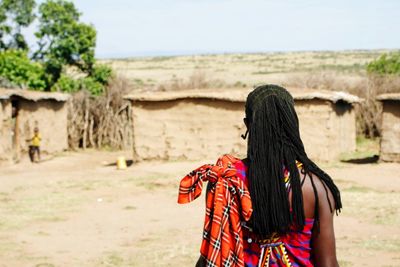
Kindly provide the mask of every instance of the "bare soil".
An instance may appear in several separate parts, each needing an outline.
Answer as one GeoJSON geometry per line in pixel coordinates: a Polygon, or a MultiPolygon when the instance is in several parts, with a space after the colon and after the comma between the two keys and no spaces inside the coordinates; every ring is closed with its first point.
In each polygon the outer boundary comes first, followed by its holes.
{"type": "MultiPolygon", "coordinates": [[[[69,152],[33,165],[27,159],[16,165],[0,168],[0,267],[6,267],[101,266],[194,266],[200,245],[205,202],[201,198],[187,205],[176,204],[179,180],[188,172],[204,163],[213,162],[208,160],[200,162],[144,162],[132,165],[126,170],[116,170],[115,165],[106,166],[121,155],[130,158],[131,152],[109,152],[87,151],[78,153],[69,152]]],[[[335,220],[338,258],[341,266],[400,266],[400,164],[389,163],[359,164],[333,163],[322,165],[333,177],[342,191],[344,207],[343,211],[335,220]]]]}

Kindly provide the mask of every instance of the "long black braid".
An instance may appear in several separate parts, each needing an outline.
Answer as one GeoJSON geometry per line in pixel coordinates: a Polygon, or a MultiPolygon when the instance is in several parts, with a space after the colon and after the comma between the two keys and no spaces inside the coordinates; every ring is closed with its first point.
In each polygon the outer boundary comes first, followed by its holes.
{"type": "MultiPolygon", "coordinates": [[[[294,101],[288,90],[276,85],[264,85],[258,87],[248,95],[245,108],[249,136],[247,156],[249,163],[248,175],[250,183],[249,187],[254,211],[252,217],[251,224],[255,233],[267,237],[275,232],[286,233],[292,224],[302,229],[305,223],[300,176],[296,164],[296,160],[302,163],[304,175],[312,173],[319,177],[326,191],[331,190],[335,202],[333,208],[329,201],[330,208],[339,211],[342,207],[340,193],[330,176],[318,167],[306,154],[300,135],[298,118],[294,108],[294,101]],[[290,173],[290,181],[292,193],[292,213],[283,177],[283,165],[287,167],[290,173]]],[[[318,208],[318,198],[316,194],[315,223],[319,223],[318,208]]],[[[311,181],[314,190],[315,186],[314,181],[311,181]]]]}

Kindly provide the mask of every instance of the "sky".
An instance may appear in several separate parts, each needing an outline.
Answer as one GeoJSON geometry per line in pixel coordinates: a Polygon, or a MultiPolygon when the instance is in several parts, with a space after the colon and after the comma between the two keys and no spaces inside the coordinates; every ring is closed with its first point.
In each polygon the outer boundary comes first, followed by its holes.
{"type": "Polygon", "coordinates": [[[400,49],[400,0],[293,0],[146,0],[73,0],[74,4],[82,13],[82,21],[93,24],[97,31],[96,57],[103,58],[197,54],[215,53],[294,51],[324,50],[377,49],[400,49]]]}

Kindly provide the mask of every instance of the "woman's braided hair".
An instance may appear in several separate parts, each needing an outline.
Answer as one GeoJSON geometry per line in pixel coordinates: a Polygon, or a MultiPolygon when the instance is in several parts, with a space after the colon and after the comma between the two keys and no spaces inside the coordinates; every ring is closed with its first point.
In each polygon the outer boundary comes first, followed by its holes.
{"type": "MultiPolygon", "coordinates": [[[[295,225],[300,229],[304,228],[305,220],[300,175],[296,164],[296,160],[302,163],[304,175],[313,173],[321,180],[326,192],[330,190],[334,199],[334,209],[339,212],[342,207],[340,193],[330,176],[318,167],[306,154],[303,143],[300,137],[298,117],[294,108],[294,100],[288,91],[282,87],[275,85],[263,85],[258,87],[248,95],[245,108],[249,134],[247,156],[249,163],[248,167],[249,187],[254,211],[252,216],[251,225],[256,234],[267,237],[275,232],[282,233],[288,232],[291,225],[295,225]],[[292,195],[291,211],[284,180],[283,165],[289,170],[292,195]]],[[[318,195],[315,194],[316,201],[315,220],[317,226],[319,221],[318,210],[318,195]]],[[[311,178],[312,185],[315,192],[315,186],[311,178]]],[[[334,211],[330,202],[331,211],[334,211]]]]}

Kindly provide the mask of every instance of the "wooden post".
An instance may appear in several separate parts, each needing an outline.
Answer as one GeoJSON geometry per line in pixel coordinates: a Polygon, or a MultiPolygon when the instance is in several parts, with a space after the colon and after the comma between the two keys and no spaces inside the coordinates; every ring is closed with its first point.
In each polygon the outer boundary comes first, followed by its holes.
{"type": "Polygon", "coordinates": [[[86,149],[87,145],[87,141],[89,118],[89,97],[86,97],[85,100],[85,111],[84,120],[83,139],[82,146],[84,150],[86,149]]]}

